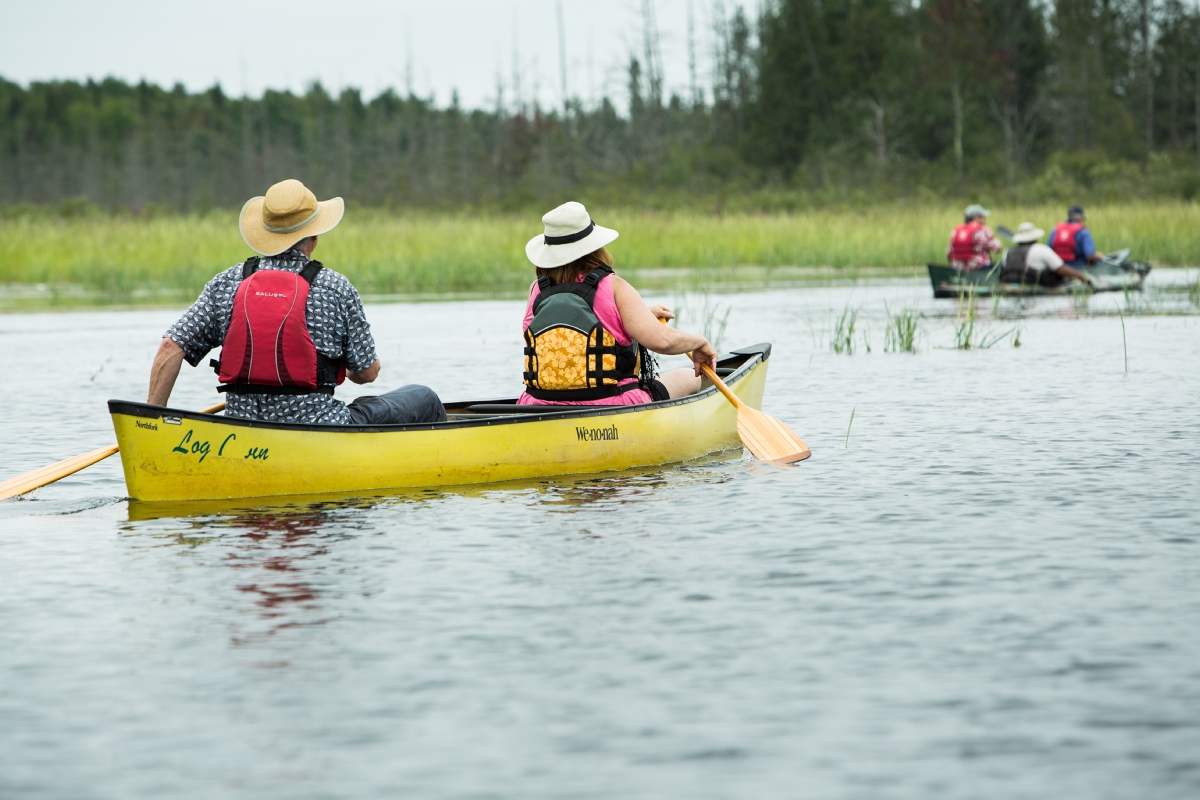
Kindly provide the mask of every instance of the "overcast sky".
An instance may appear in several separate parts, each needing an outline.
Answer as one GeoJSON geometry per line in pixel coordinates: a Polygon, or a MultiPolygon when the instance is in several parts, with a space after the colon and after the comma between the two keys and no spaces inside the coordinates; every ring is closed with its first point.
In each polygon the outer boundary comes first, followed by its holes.
{"type": "MultiPolygon", "coordinates": [[[[265,88],[300,90],[314,79],[333,90],[352,85],[371,98],[389,86],[405,92],[410,73],[414,91],[445,105],[456,88],[465,107],[493,107],[499,75],[508,101],[513,97],[514,52],[520,65],[522,96],[529,102],[535,91],[544,107],[561,104],[557,0],[355,0],[273,2],[214,0],[179,2],[165,0],[0,0],[0,76],[25,85],[34,80],[116,77],[135,82],[141,79],[167,86],[180,82],[194,92],[219,82],[227,94],[259,96],[265,88]]],[[[561,0],[565,20],[569,92],[591,102],[606,93],[623,104],[627,56],[642,49],[642,0],[561,0]]],[[[667,87],[684,93],[688,85],[688,0],[653,0],[667,87]]],[[[706,85],[711,63],[713,7],[720,0],[692,0],[701,84],[706,85]]]]}

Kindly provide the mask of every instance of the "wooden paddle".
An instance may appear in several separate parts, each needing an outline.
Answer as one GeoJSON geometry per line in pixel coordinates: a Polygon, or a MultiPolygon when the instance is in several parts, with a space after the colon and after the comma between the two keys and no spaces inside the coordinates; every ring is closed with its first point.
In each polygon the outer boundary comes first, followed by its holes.
{"type": "MultiPolygon", "coordinates": [[[[24,494],[61,479],[105,459],[118,452],[118,445],[112,445],[107,447],[81,454],[27,473],[0,484],[0,500],[24,494]]],[[[221,402],[200,412],[207,414],[215,414],[225,408],[225,403],[221,402]]]]}
{"type": "MultiPolygon", "coordinates": [[[[700,370],[737,409],[737,433],[745,446],[757,459],[777,463],[792,463],[807,459],[812,453],[805,443],[784,423],[747,405],[719,378],[708,364],[700,364],[700,370]]],[[[664,319],[659,319],[664,325],[668,322],[664,319]]]]}

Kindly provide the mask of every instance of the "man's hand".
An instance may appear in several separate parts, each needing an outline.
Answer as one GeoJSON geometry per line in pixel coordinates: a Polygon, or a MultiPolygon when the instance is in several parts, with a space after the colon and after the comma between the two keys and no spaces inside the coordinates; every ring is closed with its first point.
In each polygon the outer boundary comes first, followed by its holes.
{"type": "Polygon", "coordinates": [[[184,356],[184,350],[170,338],[163,338],[152,366],[147,403],[154,405],[165,406],[169,400],[170,394],[177,379],[184,356]]]}

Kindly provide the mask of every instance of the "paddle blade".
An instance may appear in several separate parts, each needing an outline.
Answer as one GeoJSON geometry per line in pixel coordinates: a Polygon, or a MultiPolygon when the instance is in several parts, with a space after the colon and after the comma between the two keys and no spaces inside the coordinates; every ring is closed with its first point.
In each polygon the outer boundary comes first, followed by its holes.
{"type": "Polygon", "coordinates": [[[115,444],[107,447],[79,455],[38,469],[4,482],[0,484],[0,500],[24,494],[65,477],[100,461],[116,453],[119,449],[115,444]]]}
{"type": "Polygon", "coordinates": [[[776,463],[794,463],[808,458],[812,454],[805,443],[786,425],[777,419],[744,405],[738,407],[737,428],[738,434],[746,448],[758,459],[776,463]]]}

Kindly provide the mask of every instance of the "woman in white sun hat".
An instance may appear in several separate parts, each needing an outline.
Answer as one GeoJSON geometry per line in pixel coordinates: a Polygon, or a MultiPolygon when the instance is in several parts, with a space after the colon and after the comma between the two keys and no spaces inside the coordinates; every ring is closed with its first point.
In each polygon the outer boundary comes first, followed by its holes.
{"type": "Polygon", "coordinates": [[[619,237],[616,231],[596,225],[582,204],[569,201],[543,216],[544,232],[528,242],[525,253],[536,268],[537,279],[532,286],[523,325],[525,347],[523,379],[527,387],[518,404],[631,405],[671,399],[697,392],[701,386],[699,365],[716,366],[717,352],[703,336],[682,331],[660,323],[675,317],[667,307],[646,304],[630,284],[613,273],[613,259],[605,247],[619,237]],[[653,361],[647,350],[666,355],[690,353],[694,368],[681,368],[655,376],[653,361]]]}

